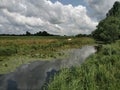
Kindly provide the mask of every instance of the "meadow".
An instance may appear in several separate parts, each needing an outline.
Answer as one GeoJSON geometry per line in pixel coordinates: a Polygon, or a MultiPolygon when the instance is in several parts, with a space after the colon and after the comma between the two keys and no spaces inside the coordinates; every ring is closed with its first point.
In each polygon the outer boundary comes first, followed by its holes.
{"type": "Polygon", "coordinates": [[[0,36],[0,74],[3,74],[8,73],[13,71],[18,67],[23,64],[29,63],[38,60],[50,60],[58,58],[63,58],[67,57],[67,54],[63,52],[65,50],[73,48],[79,48],[85,45],[89,45],[94,44],[94,39],[86,37],[76,37],[58,36],[46,36],[48,37],[42,36],[0,36]],[[70,38],[72,40],[67,40],[70,38]]]}
{"type": "Polygon", "coordinates": [[[101,49],[100,47],[97,53],[89,57],[81,66],[77,66],[70,68],[62,68],[59,73],[56,74],[55,77],[50,79],[49,84],[46,84],[45,89],[46,90],[119,90],[120,88],[120,40],[119,40],[114,43],[110,44],[102,45],[101,49]]]}

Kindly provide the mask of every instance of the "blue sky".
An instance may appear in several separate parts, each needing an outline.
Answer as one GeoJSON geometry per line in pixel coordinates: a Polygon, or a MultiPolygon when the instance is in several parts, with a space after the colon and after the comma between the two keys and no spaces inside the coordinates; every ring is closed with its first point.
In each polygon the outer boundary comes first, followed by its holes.
{"type": "Polygon", "coordinates": [[[65,5],[72,4],[74,6],[76,6],[81,5],[86,6],[86,2],[85,4],[84,0],[52,0],[50,1],[54,2],[58,1],[65,5]]]}

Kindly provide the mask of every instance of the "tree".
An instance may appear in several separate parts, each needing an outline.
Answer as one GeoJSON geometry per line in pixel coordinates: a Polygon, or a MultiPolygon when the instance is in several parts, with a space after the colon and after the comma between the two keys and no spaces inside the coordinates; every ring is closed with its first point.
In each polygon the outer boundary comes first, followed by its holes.
{"type": "Polygon", "coordinates": [[[120,7],[120,3],[119,2],[115,2],[115,4],[114,4],[112,9],[108,11],[110,12],[107,13],[107,16],[104,20],[100,21],[98,25],[96,30],[93,32],[92,31],[92,36],[97,40],[102,41],[108,43],[109,42],[113,42],[118,39],[119,39],[120,33],[120,18],[117,16],[120,16],[120,13],[115,12],[118,11],[120,7]]]}
{"type": "Polygon", "coordinates": [[[42,36],[49,36],[49,34],[45,31],[43,31],[42,34],[42,36]]]}
{"type": "Polygon", "coordinates": [[[26,36],[30,36],[32,34],[30,32],[26,31],[26,36]]]}
{"type": "Polygon", "coordinates": [[[33,35],[38,36],[54,36],[54,35],[47,33],[49,32],[43,31],[44,32],[40,31],[36,33],[33,35]]]}
{"type": "Polygon", "coordinates": [[[118,1],[116,1],[113,6],[106,15],[107,17],[111,16],[118,17],[120,18],[120,2],[118,1]]]}

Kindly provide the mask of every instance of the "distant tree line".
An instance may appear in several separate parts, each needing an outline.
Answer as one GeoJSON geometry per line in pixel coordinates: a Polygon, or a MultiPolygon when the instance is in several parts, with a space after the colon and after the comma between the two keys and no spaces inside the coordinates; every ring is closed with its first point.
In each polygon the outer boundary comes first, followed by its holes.
{"type": "Polygon", "coordinates": [[[78,34],[74,37],[92,37],[91,34],[78,34]]]}
{"type": "Polygon", "coordinates": [[[52,34],[49,34],[48,32],[44,31],[40,31],[34,34],[32,34],[29,32],[27,30],[25,35],[28,36],[56,36],[52,34]]]}
{"type": "Polygon", "coordinates": [[[56,36],[58,35],[49,34],[48,32],[44,31],[40,31],[36,33],[33,34],[28,31],[26,31],[26,34],[18,34],[20,35],[14,34],[0,34],[0,36],[56,36]]]}
{"type": "MultiPolygon", "coordinates": [[[[16,34],[0,34],[0,36],[58,36],[60,35],[49,34],[48,32],[44,31],[40,31],[33,34],[28,31],[27,30],[25,34],[18,34],[20,35],[16,34]]],[[[78,34],[74,36],[77,37],[91,37],[91,34],[87,35],[88,34],[78,34]]],[[[66,36],[65,34],[64,36],[66,36]]]]}

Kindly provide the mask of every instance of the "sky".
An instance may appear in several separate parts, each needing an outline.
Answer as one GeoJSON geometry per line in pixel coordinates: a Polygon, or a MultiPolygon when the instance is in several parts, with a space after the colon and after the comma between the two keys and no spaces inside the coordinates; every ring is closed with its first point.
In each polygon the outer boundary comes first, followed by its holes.
{"type": "MultiPolygon", "coordinates": [[[[110,8],[112,8],[113,5],[116,0],[5,0],[0,0],[0,34],[23,34],[27,32],[25,31],[29,31],[31,33],[35,33],[41,31],[46,31],[49,33],[59,35],[70,35],[85,34],[89,34],[96,29],[97,24],[98,26],[99,21],[105,18],[106,14],[110,8]]],[[[116,1],[120,1],[120,0],[118,0],[116,1]]]]}
{"type": "Polygon", "coordinates": [[[54,3],[57,1],[58,1],[65,5],[72,4],[73,6],[84,5],[85,7],[86,4],[84,0],[50,0],[54,3]]]}

